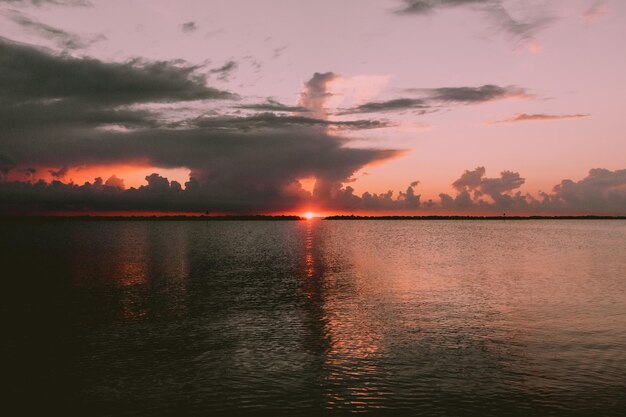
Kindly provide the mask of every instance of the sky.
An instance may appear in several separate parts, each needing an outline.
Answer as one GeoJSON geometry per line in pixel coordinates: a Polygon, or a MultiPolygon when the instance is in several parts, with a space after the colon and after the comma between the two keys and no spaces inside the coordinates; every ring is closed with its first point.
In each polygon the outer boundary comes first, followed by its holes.
{"type": "Polygon", "coordinates": [[[75,0],[0,0],[0,213],[88,213],[137,212],[298,214],[307,211],[322,214],[597,214],[626,215],[626,42],[626,2],[615,0],[355,0],[330,1],[268,0],[251,1],[75,0]]]}

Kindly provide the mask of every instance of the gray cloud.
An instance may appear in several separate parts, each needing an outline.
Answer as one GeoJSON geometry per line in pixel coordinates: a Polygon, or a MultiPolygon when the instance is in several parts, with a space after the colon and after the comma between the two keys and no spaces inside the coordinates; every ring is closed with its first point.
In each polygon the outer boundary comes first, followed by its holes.
{"type": "MultiPolygon", "coordinates": [[[[348,146],[349,139],[328,132],[329,128],[358,129],[388,126],[390,122],[373,120],[333,121],[327,118],[328,83],[337,76],[332,73],[316,73],[306,84],[298,106],[290,108],[270,100],[256,108],[241,106],[243,110],[259,110],[251,115],[200,117],[174,122],[164,120],[149,106],[156,102],[178,104],[183,101],[234,98],[233,94],[208,87],[205,78],[196,74],[196,68],[181,62],[146,62],[137,60],[124,63],[107,63],[93,59],[59,55],[2,39],[0,46],[0,124],[4,128],[0,140],[0,212],[118,210],[265,212],[293,210],[310,203],[332,210],[414,211],[419,210],[483,210],[579,212],[589,210],[599,213],[624,212],[626,171],[592,170],[587,178],[577,182],[566,180],[538,198],[522,194],[518,189],[525,181],[517,172],[503,171],[499,177],[489,178],[482,167],[465,173],[453,183],[457,196],[442,194],[440,200],[423,202],[414,182],[395,196],[393,192],[356,194],[349,184],[355,172],[370,164],[401,156],[403,151],[391,149],[365,149],[348,146]],[[71,169],[81,166],[135,164],[163,168],[188,168],[192,173],[186,184],[168,180],[156,172],[147,177],[145,186],[126,189],[121,175],[82,184],[66,184],[58,180],[32,183],[24,180],[48,172],[56,178],[66,178],[71,169]],[[298,180],[313,177],[317,179],[313,193],[304,190],[298,180]],[[298,113],[302,108],[311,111],[303,114],[278,115],[272,112],[298,113]],[[131,129],[103,129],[112,124],[131,129]]],[[[436,105],[476,103],[525,94],[520,88],[488,86],[420,90],[423,96],[408,104],[420,111],[432,111],[436,105]]],[[[393,104],[397,110],[408,107],[393,104]]]]}
{"type": "Polygon", "coordinates": [[[513,206],[515,196],[511,196],[510,192],[524,185],[525,179],[520,177],[519,173],[508,171],[501,172],[500,177],[492,178],[485,177],[486,171],[484,167],[478,167],[472,171],[466,171],[460,178],[453,182],[452,186],[459,192],[459,202],[463,202],[468,206],[472,204],[483,204],[486,202],[480,198],[486,196],[490,197],[496,207],[503,209],[507,209],[513,206]],[[473,197],[468,200],[469,195],[473,193],[473,197]]]}
{"type": "Polygon", "coordinates": [[[446,210],[457,212],[498,212],[504,211],[521,214],[536,214],[569,215],[573,214],[610,215],[626,215],[626,169],[613,171],[605,169],[592,169],[581,181],[563,180],[553,188],[551,193],[541,192],[536,196],[515,191],[525,182],[517,172],[503,171],[499,178],[485,178],[485,167],[479,167],[474,170],[466,172],[452,184],[458,192],[454,197],[444,193],[440,194],[440,203],[433,206],[446,210]]]}
{"type": "Polygon", "coordinates": [[[351,109],[343,110],[341,114],[381,112],[414,110],[421,114],[435,110],[439,106],[448,104],[475,104],[516,97],[523,98],[529,98],[530,96],[525,89],[514,86],[499,86],[490,84],[477,87],[446,87],[431,89],[409,89],[405,91],[409,92],[421,94],[421,97],[415,98],[400,98],[386,101],[366,103],[351,109]]]}
{"type": "Polygon", "coordinates": [[[318,119],[302,116],[291,116],[279,115],[269,112],[266,112],[249,116],[201,117],[191,120],[185,121],[185,124],[206,128],[210,127],[216,129],[231,129],[247,131],[253,129],[269,129],[282,128],[290,126],[296,127],[297,126],[305,127],[309,126],[330,127],[341,129],[372,129],[389,127],[396,125],[388,121],[370,120],[332,121],[325,119],[318,119]]]}
{"type": "Polygon", "coordinates": [[[468,7],[483,12],[489,19],[493,21],[496,27],[510,35],[516,42],[526,42],[531,41],[534,37],[535,33],[544,28],[555,19],[543,13],[537,17],[529,18],[523,20],[517,19],[512,16],[504,5],[503,0],[403,0],[404,6],[396,11],[397,14],[404,15],[424,15],[448,8],[468,7]]]}
{"type": "Polygon", "coordinates": [[[57,170],[49,170],[49,173],[55,178],[60,178],[58,179],[65,177],[69,170],[69,167],[66,165],[57,170]]]}
{"type": "Polygon", "coordinates": [[[195,32],[198,28],[197,24],[193,21],[189,21],[182,24],[181,23],[181,28],[184,33],[191,33],[195,32]]]}
{"type": "MultiPolygon", "coordinates": [[[[168,102],[174,105],[184,100],[233,98],[232,94],[207,87],[204,78],[195,75],[194,68],[179,62],[131,62],[120,64],[56,55],[30,47],[3,40],[0,44],[0,88],[4,93],[0,101],[0,118],[4,131],[0,141],[3,187],[7,208],[21,204],[54,209],[124,209],[177,210],[267,211],[284,209],[312,198],[301,186],[297,179],[316,176],[318,185],[314,193],[318,199],[329,198],[328,190],[340,189],[353,173],[368,164],[399,156],[402,151],[345,147],[348,139],[325,132],[330,127],[337,129],[358,129],[384,127],[389,123],[374,120],[332,121],[297,115],[281,116],[268,112],[244,116],[206,116],[175,122],[164,120],[149,107],[152,102],[168,102]],[[9,180],[13,174],[30,167],[40,168],[58,178],[65,177],[70,169],[81,166],[137,164],[166,168],[188,168],[192,177],[185,188],[158,176],[151,176],[146,187],[124,190],[120,179],[101,180],[81,186],[54,181],[49,184],[20,184],[9,180]],[[133,129],[109,129],[107,125],[125,126],[133,129]],[[140,111],[134,105],[142,103],[149,105],[140,111]]],[[[276,102],[268,101],[267,105],[281,107],[276,102]]]]}
{"type": "Polygon", "coordinates": [[[156,117],[151,112],[129,107],[134,104],[157,102],[178,102],[186,100],[235,98],[232,94],[206,86],[205,78],[195,75],[195,67],[179,62],[145,62],[137,60],[121,63],[108,63],[86,58],[74,58],[64,55],[56,55],[46,51],[0,38],[0,121],[5,131],[23,130],[31,132],[38,129],[57,128],[61,126],[85,127],[112,124],[128,127],[156,127],[156,117]]]}
{"type": "Polygon", "coordinates": [[[107,186],[117,188],[121,190],[125,189],[124,179],[119,178],[115,175],[111,175],[105,182],[104,185],[107,186]]]}
{"type": "Polygon", "coordinates": [[[78,7],[88,7],[92,5],[91,1],[85,0],[0,0],[0,3],[8,3],[14,5],[22,6],[26,6],[30,5],[33,6],[40,7],[48,5],[55,6],[78,7]]]}
{"type": "Polygon", "coordinates": [[[403,0],[404,4],[403,8],[396,12],[400,14],[425,14],[430,13],[438,9],[455,7],[481,5],[492,3],[492,0],[403,0]]]}
{"type": "MultiPolygon", "coordinates": [[[[273,129],[262,132],[227,132],[204,128],[181,130],[154,129],[130,132],[93,132],[85,139],[84,132],[63,130],[60,135],[50,131],[45,135],[46,141],[42,144],[39,137],[18,137],[5,146],[19,166],[28,166],[32,160],[40,166],[63,166],[120,164],[144,161],[153,166],[168,167],[186,167],[191,170],[193,179],[185,190],[186,198],[179,201],[151,200],[143,209],[159,209],[158,202],[163,203],[161,209],[191,210],[264,211],[287,209],[307,201],[312,197],[300,187],[299,178],[316,177],[318,184],[314,193],[317,202],[332,199],[331,190],[341,189],[341,184],[347,181],[355,171],[370,163],[400,156],[400,152],[392,150],[359,149],[343,147],[347,140],[336,136],[329,136],[321,129],[300,127],[296,129],[273,129]],[[62,148],[65,152],[56,151],[62,148]]],[[[44,186],[13,185],[8,189],[20,191],[20,200],[5,194],[7,201],[29,201],[28,196],[44,186]]],[[[61,204],[64,199],[54,200],[48,208],[68,208],[61,204]]],[[[120,210],[126,201],[123,197],[119,202],[120,210]]],[[[91,209],[103,207],[91,205],[91,209]]]]}
{"type": "MultiPolygon", "coordinates": [[[[533,215],[539,214],[554,215],[626,215],[626,170],[591,169],[587,177],[579,181],[564,180],[549,193],[541,192],[539,198],[516,191],[524,182],[517,172],[503,171],[499,177],[486,177],[484,167],[465,172],[453,185],[457,190],[456,197],[442,192],[438,201],[421,201],[421,195],[416,193],[417,182],[412,183],[395,197],[392,191],[379,194],[367,192],[357,196],[351,186],[342,186],[339,182],[322,180],[322,185],[317,186],[312,195],[302,189],[297,182],[282,181],[283,188],[264,188],[265,181],[253,182],[240,189],[241,181],[233,181],[234,187],[228,190],[221,187],[214,189],[212,185],[193,177],[183,185],[154,173],[146,177],[147,185],[125,190],[123,181],[114,175],[105,182],[100,178],[82,185],[73,184],[18,181],[0,182],[0,212],[9,213],[37,212],[55,210],[127,210],[196,211],[263,212],[279,210],[298,210],[305,204],[313,204],[325,210],[362,212],[420,214],[499,214],[504,211],[508,214],[533,215]],[[251,191],[255,198],[249,199],[251,191]]],[[[27,168],[23,171],[33,172],[35,168],[27,168]]],[[[340,178],[346,175],[347,171],[338,174],[340,178]]]]}
{"type": "Polygon", "coordinates": [[[430,100],[440,102],[463,103],[479,103],[514,97],[526,98],[530,97],[525,90],[521,88],[513,86],[509,86],[503,87],[495,85],[484,85],[479,87],[447,87],[428,90],[431,93],[430,100]]]}
{"type": "Polygon", "coordinates": [[[418,110],[425,111],[431,107],[426,99],[401,98],[386,101],[374,102],[369,102],[348,110],[342,111],[342,114],[359,113],[365,113],[382,112],[395,111],[418,110]]]}
{"type": "Polygon", "coordinates": [[[107,63],[93,59],[85,58],[81,59],[47,53],[42,50],[0,38],[0,89],[3,93],[1,101],[15,103],[40,100],[72,100],[86,103],[121,104],[206,99],[233,98],[232,94],[206,86],[206,80],[195,72],[197,68],[177,61],[168,61],[146,62],[138,59],[123,63],[107,63]]]}
{"type": "Polygon", "coordinates": [[[305,83],[303,92],[301,94],[299,105],[310,110],[314,117],[322,119],[327,117],[326,101],[333,94],[328,91],[328,83],[329,83],[338,77],[338,75],[332,72],[320,73],[316,72],[310,80],[305,83]]]}
{"type": "Polygon", "coordinates": [[[82,37],[77,35],[32,19],[19,12],[13,11],[6,14],[10,19],[24,28],[29,31],[37,34],[45,38],[53,41],[60,47],[67,50],[73,50],[85,48],[96,42],[106,39],[105,35],[99,35],[86,37],[82,37]]]}
{"type": "Polygon", "coordinates": [[[208,71],[213,74],[217,74],[218,79],[223,81],[227,81],[232,74],[237,68],[238,66],[237,62],[233,61],[228,61],[223,65],[217,68],[208,71]]]}
{"type": "Polygon", "coordinates": [[[588,176],[579,181],[567,179],[554,187],[551,194],[542,193],[542,201],[534,201],[534,205],[540,208],[568,212],[604,213],[615,214],[626,214],[626,169],[612,171],[607,169],[598,168],[589,170],[588,176]]]}
{"type": "Polygon", "coordinates": [[[287,112],[306,112],[309,110],[302,106],[289,106],[281,103],[270,98],[268,98],[265,103],[261,103],[242,105],[237,106],[237,108],[242,109],[262,111],[287,112]]]}
{"type": "Polygon", "coordinates": [[[461,210],[470,211],[483,210],[490,211],[511,210],[524,211],[528,207],[527,196],[522,195],[520,191],[512,192],[523,185],[525,181],[518,173],[510,171],[503,171],[500,175],[500,177],[492,178],[485,177],[485,167],[479,167],[472,171],[466,171],[460,178],[453,182],[453,187],[459,192],[454,198],[449,195],[444,193],[440,194],[441,204],[442,208],[450,210],[461,210]],[[484,199],[485,195],[491,199],[484,199]]]}
{"type": "Polygon", "coordinates": [[[590,114],[565,114],[561,115],[543,114],[534,114],[520,113],[510,118],[493,122],[491,123],[511,123],[529,121],[552,121],[570,119],[576,119],[590,117],[590,114]]]}

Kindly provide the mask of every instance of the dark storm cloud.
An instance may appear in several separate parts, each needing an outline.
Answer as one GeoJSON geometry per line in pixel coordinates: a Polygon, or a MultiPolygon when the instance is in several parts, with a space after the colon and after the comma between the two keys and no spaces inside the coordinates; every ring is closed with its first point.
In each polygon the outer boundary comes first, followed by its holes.
{"type": "Polygon", "coordinates": [[[206,80],[195,72],[197,68],[180,62],[164,61],[150,62],[135,60],[123,63],[106,63],[98,60],[86,58],[76,58],[48,53],[39,49],[0,38],[0,89],[2,102],[17,103],[38,100],[70,100],[83,103],[118,104],[128,104],[146,102],[168,102],[184,100],[227,98],[233,98],[232,94],[206,86],[206,80]]]}
{"type": "Polygon", "coordinates": [[[498,121],[491,123],[511,123],[529,121],[552,121],[568,119],[576,119],[590,117],[590,114],[565,114],[561,115],[545,114],[531,114],[521,113],[514,116],[510,118],[498,121]]]}
{"type": "Polygon", "coordinates": [[[154,102],[177,102],[184,100],[233,98],[232,94],[206,86],[204,77],[195,75],[195,67],[179,62],[146,62],[135,60],[123,63],[107,63],[93,59],[72,57],[53,54],[46,51],[0,38],[0,122],[4,130],[25,129],[29,130],[66,125],[79,126],[115,124],[130,127],[154,127],[156,123],[154,115],[145,110],[130,109],[129,105],[154,102]]]}
{"type": "Polygon", "coordinates": [[[246,131],[253,129],[271,129],[282,128],[291,126],[295,127],[300,126],[304,127],[311,126],[326,126],[341,129],[373,129],[394,126],[394,124],[388,121],[372,120],[332,121],[325,119],[318,119],[302,116],[291,116],[279,115],[269,112],[264,112],[250,116],[202,117],[184,122],[186,124],[204,128],[224,129],[233,129],[246,131]]]}
{"type": "Polygon", "coordinates": [[[6,14],[10,19],[22,27],[31,32],[39,35],[56,43],[61,48],[68,50],[73,50],[87,47],[94,43],[105,39],[104,35],[100,35],[87,37],[82,37],[77,35],[32,19],[19,12],[14,11],[6,14]]]}
{"type": "MultiPolygon", "coordinates": [[[[70,135],[66,129],[58,135],[48,131],[44,147],[37,138],[30,138],[30,147],[26,137],[17,138],[8,146],[14,159],[27,166],[31,160],[40,165],[63,166],[131,163],[140,160],[159,167],[188,167],[193,178],[184,191],[186,196],[179,201],[170,201],[171,194],[164,193],[161,200],[155,197],[143,209],[155,209],[244,211],[248,210],[267,211],[287,209],[306,201],[310,197],[297,182],[298,178],[314,177],[318,178],[319,188],[316,192],[320,198],[331,198],[330,194],[325,194],[327,189],[338,189],[356,171],[369,163],[399,156],[400,152],[392,150],[359,149],[343,147],[347,140],[326,134],[322,129],[300,127],[296,129],[274,129],[263,132],[217,132],[213,129],[165,130],[154,129],[130,132],[91,132],[88,140],[81,131],[70,135]],[[31,146],[34,141],[40,146],[31,146]],[[57,152],[60,147],[66,152],[57,152]]],[[[7,188],[18,194],[3,194],[7,201],[13,201],[20,196],[28,202],[28,197],[44,186],[13,185],[7,188]]],[[[55,205],[65,200],[55,200],[47,208],[68,209],[69,206],[55,205]]],[[[120,197],[118,209],[124,209],[125,197],[120,197]]],[[[90,209],[102,208],[89,199],[90,209]]],[[[65,187],[63,193],[81,190],[65,187]]],[[[46,185],[45,196],[51,192],[46,185]]],[[[75,204],[78,197],[70,199],[75,204]]]]}
{"type": "Polygon", "coordinates": [[[181,23],[181,28],[184,33],[191,33],[195,32],[198,28],[197,24],[193,21],[189,21],[182,24],[181,23]]]}
{"type": "Polygon", "coordinates": [[[306,112],[309,110],[307,108],[300,106],[289,106],[281,103],[272,99],[268,99],[263,103],[250,104],[237,106],[237,108],[242,109],[262,111],[289,112],[306,112]]]}
{"type": "MultiPolygon", "coordinates": [[[[153,62],[133,61],[120,64],[57,55],[2,39],[0,43],[0,119],[5,133],[0,137],[5,208],[32,204],[49,209],[113,209],[260,211],[287,209],[312,197],[299,185],[298,178],[316,177],[318,185],[315,194],[321,198],[331,198],[327,191],[338,189],[359,169],[368,164],[399,156],[402,152],[394,150],[346,148],[347,139],[325,132],[330,127],[337,129],[360,129],[386,127],[390,123],[376,120],[333,121],[298,115],[280,116],[270,112],[241,116],[206,116],[173,122],[163,119],[149,104],[156,102],[180,103],[185,100],[234,98],[232,94],[207,87],[204,77],[195,75],[196,68],[180,62],[153,62]],[[193,176],[185,187],[158,176],[151,176],[146,187],[122,191],[121,178],[95,182],[81,186],[56,182],[32,185],[7,182],[13,171],[24,177],[23,169],[38,166],[56,178],[67,176],[67,171],[79,166],[138,164],[166,168],[188,168],[193,176]],[[147,104],[139,111],[134,104],[147,104]]],[[[237,65],[233,62],[212,71],[219,74],[230,73],[237,65]]],[[[269,106],[282,107],[275,102],[267,101],[269,106]]]]}
{"type": "MultiPolygon", "coordinates": [[[[343,186],[340,182],[322,178],[312,195],[302,189],[297,182],[286,180],[280,183],[284,187],[265,187],[269,184],[258,176],[259,183],[248,177],[255,172],[245,172],[246,181],[221,179],[216,189],[214,184],[193,177],[183,185],[154,173],[146,177],[147,185],[124,190],[123,180],[113,175],[106,182],[99,178],[82,185],[62,183],[58,181],[33,183],[24,181],[0,182],[0,212],[11,213],[39,212],[54,210],[132,210],[257,212],[296,209],[311,203],[326,210],[387,213],[398,212],[428,214],[462,213],[489,214],[506,212],[512,214],[549,214],[591,214],[626,215],[626,170],[593,169],[581,181],[564,180],[549,193],[540,193],[540,199],[516,190],[525,182],[517,172],[503,171],[499,177],[492,178],[486,177],[484,168],[480,167],[466,172],[453,183],[458,192],[456,196],[442,193],[438,201],[421,201],[421,196],[415,192],[418,183],[414,182],[396,197],[392,191],[380,194],[365,192],[358,197],[351,186],[343,186]],[[232,188],[224,188],[222,180],[232,184],[232,188]]],[[[349,170],[337,174],[336,178],[344,177],[349,170]]],[[[33,172],[35,168],[27,168],[23,171],[33,172]]]]}
{"type": "Polygon", "coordinates": [[[363,104],[351,109],[343,110],[340,114],[382,112],[411,110],[419,112],[423,114],[429,111],[434,111],[438,106],[454,104],[475,104],[516,97],[523,98],[531,97],[525,89],[514,86],[499,86],[490,84],[477,87],[446,87],[431,89],[408,89],[407,92],[421,94],[421,97],[415,98],[402,98],[378,102],[371,102],[363,104]]]}
{"type": "Polygon", "coordinates": [[[52,100],[43,102],[33,101],[17,104],[0,102],[0,124],[5,132],[19,130],[30,131],[51,128],[57,128],[61,126],[83,127],[88,126],[117,125],[129,128],[148,127],[155,127],[158,123],[153,114],[147,111],[133,110],[126,108],[108,108],[99,104],[87,106],[75,101],[52,100]]]}
{"type": "Polygon", "coordinates": [[[547,26],[554,19],[544,13],[538,16],[521,20],[513,17],[504,5],[502,0],[403,0],[404,7],[396,11],[397,14],[404,15],[425,15],[444,9],[466,7],[475,9],[484,13],[489,19],[493,21],[495,26],[508,34],[516,41],[529,41],[533,39],[535,33],[539,30],[547,26]]]}

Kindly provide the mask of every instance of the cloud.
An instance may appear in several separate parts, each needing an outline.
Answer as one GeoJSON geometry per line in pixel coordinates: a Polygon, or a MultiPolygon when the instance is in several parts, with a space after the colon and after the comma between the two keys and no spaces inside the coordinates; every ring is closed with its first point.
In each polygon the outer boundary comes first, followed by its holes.
{"type": "MultiPolygon", "coordinates": [[[[33,148],[26,137],[18,138],[6,148],[19,166],[27,166],[34,160],[39,166],[113,165],[144,161],[147,165],[163,167],[188,167],[193,178],[185,189],[185,197],[179,201],[153,197],[141,209],[159,210],[266,211],[284,210],[306,202],[312,197],[299,185],[298,179],[315,177],[317,181],[314,193],[318,201],[333,199],[333,190],[337,190],[357,171],[368,164],[400,156],[401,152],[393,150],[346,148],[347,139],[326,134],[322,129],[300,127],[296,129],[272,129],[262,132],[227,132],[204,128],[184,130],[152,130],[125,132],[92,132],[87,140],[80,131],[71,136],[71,132],[63,131],[63,136],[47,135],[47,143],[33,148]],[[66,149],[61,154],[57,149],[66,149]]],[[[12,185],[5,189],[20,194],[4,194],[8,201],[16,204],[22,200],[27,206],[30,198],[42,202],[34,196],[41,186],[12,185]]],[[[102,206],[97,201],[88,199],[86,209],[112,209],[112,202],[106,199],[102,206]]],[[[69,209],[62,198],[54,198],[46,209],[69,209]]],[[[133,209],[140,207],[135,200],[128,201],[121,196],[117,208],[122,210],[126,203],[133,209]]],[[[82,189],[72,188],[77,194],[66,203],[76,205],[82,189]]],[[[47,185],[45,195],[51,193],[47,185]]]]}
{"type": "Polygon", "coordinates": [[[545,27],[555,19],[543,13],[531,18],[521,19],[514,18],[504,5],[503,0],[403,0],[404,6],[396,11],[396,14],[403,15],[427,15],[444,9],[465,7],[477,10],[481,12],[489,19],[494,22],[495,26],[506,33],[517,43],[526,43],[530,45],[532,49],[536,49],[538,44],[534,37],[537,32],[545,27]]]}
{"type": "Polygon", "coordinates": [[[315,118],[323,119],[327,117],[328,113],[326,105],[328,98],[333,95],[329,90],[329,83],[339,77],[338,75],[332,72],[320,73],[316,72],[311,79],[310,79],[305,83],[303,92],[301,93],[299,105],[309,110],[315,118]]]}
{"type": "MultiPolygon", "coordinates": [[[[518,191],[524,180],[517,172],[503,171],[499,177],[486,177],[484,166],[467,171],[452,184],[457,191],[456,197],[442,192],[438,201],[423,201],[416,191],[419,182],[413,182],[396,196],[392,191],[378,194],[367,192],[357,196],[351,186],[343,186],[337,181],[321,181],[312,194],[303,190],[298,182],[281,181],[282,188],[263,188],[263,180],[240,187],[243,183],[234,180],[232,189],[215,188],[194,176],[183,185],[154,173],[146,177],[146,184],[138,188],[124,189],[123,180],[114,175],[104,182],[101,178],[82,184],[66,184],[56,180],[50,182],[8,181],[0,182],[0,213],[37,213],[54,211],[133,210],[142,211],[249,212],[294,211],[306,206],[313,206],[323,210],[427,215],[440,214],[490,214],[547,215],[626,215],[626,170],[591,169],[586,177],[579,181],[565,180],[555,186],[551,193],[540,192],[537,197],[518,191]],[[249,198],[252,191],[254,198],[249,198]]],[[[35,168],[24,168],[26,174],[35,172],[35,168]]]]}
{"type": "Polygon", "coordinates": [[[464,207],[468,207],[473,204],[483,204],[488,203],[480,197],[486,196],[490,197],[495,207],[499,209],[507,209],[512,207],[514,202],[514,197],[510,195],[510,192],[524,185],[525,179],[520,177],[519,173],[508,171],[501,172],[500,177],[492,178],[485,177],[486,171],[484,167],[478,167],[471,171],[467,171],[458,179],[451,184],[459,193],[457,197],[457,204],[460,203],[464,207]]]}
{"type": "Polygon", "coordinates": [[[250,104],[235,106],[240,109],[263,111],[286,112],[308,112],[308,109],[302,106],[289,106],[281,103],[270,98],[269,98],[263,103],[250,104]]]}
{"type": "Polygon", "coordinates": [[[198,28],[197,24],[193,21],[189,21],[182,24],[181,23],[181,28],[184,33],[191,33],[195,32],[198,28]]]}
{"type": "Polygon", "coordinates": [[[493,212],[504,211],[520,214],[536,214],[567,215],[575,214],[608,215],[626,215],[626,169],[613,171],[605,169],[591,169],[586,177],[579,181],[567,179],[554,186],[551,193],[540,192],[538,196],[524,194],[516,190],[525,182],[517,172],[503,171],[499,178],[486,178],[484,167],[479,167],[472,171],[467,171],[453,183],[453,187],[457,190],[458,194],[454,197],[444,193],[440,194],[440,203],[436,207],[452,211],[475,212],[493,212]],[[491,200],[485,200],[483,196],[488,196],[491,200]]]}
{"type": "Polygon", "coordinates": [[[399,111],[404,111],[411,110],[419,112],[421,114],[436,110],[436,107],[446,104],[475,104],[510,98],[529,98],[530,96],[525,89],[514,86],[499,86],[490,84],[477,87],[446,87],[431,89],[406,89],[407,92],[422,94],[419,98],[401,98],[377,102],[369,102],[350,109],[343,110],[340,114],[363,113],[399,111]]]}
{"type": "Polygon", "coordinates": [[[289,46],[288,44],[281,47],[275,48],[273,50],[272,59],[278,59],[284,52],[288,47],[289,46]]]}
{"type": "Polygon", "coordinates": [[[69,171],[69,167],[66,165],[61,168],[57,170],[49,170],[49,173],[55,178],[60,178],[58,179],[65,177],[68,171],[69,171]]]}
{"type": "Polygon", "coordinates": [[[198,67],[188,65],[180,61],[144,61],[137,59],[122,63],[108,63],[89,58],[75,58],[63,55],[57,55],[29,46],[0,38],[0,89],[3,93],[2,101],[14,103],[49,100],[74,101],[93,104],[119,105],[146,102],[168,102],[186,100],[234,98],[232,94],[206,86],[206,78],[196,73],[198,67]]]}
{"type": "Polygon", "coordinates": [[[119,178],[115,175],[111,175],[105,182],[105,186],[117,188],[121,190],[125,189],[124,179],[119,178]]]}
{"type": "Polygon", "coordinates": [[[278,115],[271,112],[265,112],[249,116],[201,117],[183,122],[186,124],[198,127],[219,129],[220,130],[228,130],[232,129],[237,130],[248,131],[252,129],[272,129],[291,126],[294,127],[306,127],[310,126],[329,127],[339,129],[370,129],[383,128],[395,126],[393,122],[377,120],[368,120],[333,121],[325,119],[317,119],[309,117],[296,115],[294,116],[278,115]]]}
{"type": "Polygon", "coordinates": [[[24,6],[32,5],[33,6],[40,7],[49,5],[52,6],[80,7],[88,7],[92,5],[91,1],[85,0],[0,0],[0,3],[8,3],[13,5],[24,6]]]}
{"type": "Polygon", "coordinates": [[[396,12],[400,14],[427,14],[433,12],[438,9],[466,6],[482,5],[492,3],[492,0],[403,0],[405,6],[396,12]]]}
{"type": "Polygon", "coordinates": [[[597,168],[589,170],[588,176],[579,181],[564,180],[553,188],[552,194],[543,193],[543,200],[537,204],[541,207],[547,207],[555,210],[573,212],[600,213],[626,214],[626,169],[613,171],[606,169],[597,168]]]}
{"type": "MultiPolygon", "coordinates": [[[[350,141],[338,135],[327,133],[328,129],[363,129],[389,126],[389,122],[372,120],[334,121],[298,115],[282,116],[269,112],[243,116],[211,116],[193,117],[173,122],[162,118],[151,106],[158,101],[177,105],[184,101],[234,98],[233,94],[208,87],[204,78],[195,74],[195,68],[180,62],[143,62],[109,63],[87,58],[74,58],[3,40],[0,44],[0,119],[4,134],[0,137],[2,177],[6,184],[5,195],[13,208],[21,201],[50,209],[122,209],[127,203],[130,209],[268,211],[289,207],[312,196],[301,187],[297,179],[315,177],[318,185],[314,193],[323,199],[327,190],[340,189],[356,171],[369,164],[400,156],[402,151],[390,149],[361,149],[344,146],[350,141]],[[55,178],[62,178],[68,169],[83,166],[115,166],[128,164],[168,168],[188,168],[193,176],[186,188],[158,177],[149,177],[147,187],[122,191],[122,183],[114,178],[81,186],[61,183],[27,185],[7,182],[13,173],[32,167],[48,172],[55,178]],[[131,129],[103,129],[109,125],[125,126],[131,129]],[[169,201],[174,196],[182,193],[183,197],[169,201]]],[[[277,102],[267,101],[266,105],[282,108],[277,102]]],[[[222,72],[228,71],[233,65],[222,67],[222,72]]]]}
{"type": "Polygon", "coordinates": [[[422,99],[404,98],[395,99],[386,101],[370,102],[363,104],[351,109],[344,110],[341,114],[360,113],[386,112],[391,111],[422,110],[424,112],[431,107],[426,99],[422,99]]]}
{"type": "Polygon", "coordinates": [[[228,61],[223,65],[215,69],[211,69],[209,72],[213,74],[217,74],[219,80],[223,81],[227,81],[234,71],[237,69],[238,65],[235,61],[228,61]]]}
{"type": "Polygon", "coordinates": [[[438,102],[451,103],[480,103],[509,98],[530,98],[525,89],[520,88],[513,86],[509,86],[503,87],[495,85],[484,85],[479,87],[450,87],[438,88],[430,90],[425,90],[431,92],[430,100],[438,102]]]}
{"type": "Polygon", "coordinates": [[[122,63],[108,63],[88,58],[75,58],[65,55],[57,55],[45,50],[0,38],[0,89],[3,93],[0,99],[0,122],[5,130],[26,130],[30,132],[37,129],[58,128],[62,126],[84,127],[88,126],[117,125],[128,127],[155,127],[156,116],[148,110],[131,107],[138,104],[148,104],[157,102],[178,103],[182,101],[236,98],[233,94],[207,86],[205,78],[195,73],[196,68],[179,61],[149,61],[133,60],[122,63]]]}
{"type": "Polygon", "coordinates": [[[520,113],[510,118],[498,121],[492,122],[492,124],[497,123],[511,123],[527,121],[550,121],[570,119],[576,119],[590,117],[590,114],[566,114],[562,115],[542,114],[534,114],[520,113]]]}
{"type": "Polygon", "coordinates": [[[60,47],[67,50],[73,50],[85,48],[96,42],[106,39],[105,35],[101,35],[86,37],[81,37],[77,35],[32,19],[17,11],[13,11],[6,14],[11,20],[26,29],[56,43],[60,47]]]}

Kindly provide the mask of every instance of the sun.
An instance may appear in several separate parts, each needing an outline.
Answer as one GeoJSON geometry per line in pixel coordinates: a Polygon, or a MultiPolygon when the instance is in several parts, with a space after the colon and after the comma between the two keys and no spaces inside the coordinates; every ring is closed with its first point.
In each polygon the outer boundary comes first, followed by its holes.
{"type": "Polygon", "coordinates": [[[309,211],[308,211],[304,213],[303,212],[303,217],[307,219],[308,220],[312,219],[315,215],[313,212],[309,211]]]}

